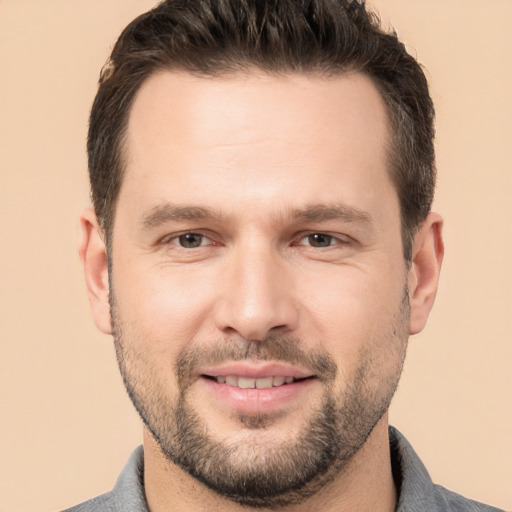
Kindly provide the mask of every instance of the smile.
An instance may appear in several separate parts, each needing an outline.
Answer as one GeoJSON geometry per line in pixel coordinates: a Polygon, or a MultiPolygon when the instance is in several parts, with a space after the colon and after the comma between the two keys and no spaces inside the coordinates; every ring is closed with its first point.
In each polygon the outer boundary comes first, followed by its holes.
{"type": "Polygon", "coordinates": [[[291,376],[272,376],[260,378],[252,378],[232,375],[224,376],[216,376],[216,377],[205,375],[205,377],[215,380],[218,383],[225,384],[243,389],[268,389],[274,387],[278,387],[295,382],[295,381],[304,380],[303,378],[295,378],[291,376]]]}
{"type": "Polygon", "coordinates": [[[232,361],[209,367],[200,368],[198,372],[198,381],[202,387],[214,401],[229,409],[251,414],[258,413],[268,413],[298,404],[299,397],[305,393],[320,380],[317,375],[306,369],[282,362],[232,361]]]}

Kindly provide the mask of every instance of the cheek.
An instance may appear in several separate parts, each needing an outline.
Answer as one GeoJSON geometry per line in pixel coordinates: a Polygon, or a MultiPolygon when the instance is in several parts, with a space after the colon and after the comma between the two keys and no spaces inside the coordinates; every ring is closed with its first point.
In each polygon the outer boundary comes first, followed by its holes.
{"type": "Polygon", "coordinates": [[[300,334],[310,337],[313,336],[313,341],[322,344],[341,368],[355,365],[369,347],[393,336],[398,319],[405,287],[405,276],[397,276],[391,272],[387,275],[378,271],[353,267],[329,269],[324,276],[318,271],[314,280],[316,287],[299,292],[304,313],[306,332],[300,334]]]}
{"type": "Polygon", "coordinates": [[[113,281],[118,313],[123,325],[123,336],[126,337],[127,331],[132,332],[131,343],[139,343],[151,348],[153,352],[157,351],[177,355],[197,334],[212,302],[211,289],[208,284],[183,270],[155,267],[149,268],[143,265],[138,270],[133,264],[128,267],[120,264],[115,268],[113,281]],[[125,279],[128,274],[132,279],[125,279]]]}

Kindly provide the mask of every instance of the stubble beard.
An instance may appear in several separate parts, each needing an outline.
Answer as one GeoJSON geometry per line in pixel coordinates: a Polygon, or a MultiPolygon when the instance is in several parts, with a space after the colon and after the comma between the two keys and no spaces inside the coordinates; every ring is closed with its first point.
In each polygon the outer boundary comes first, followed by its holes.
{"type": "Polygon", "coordinates": [[[269,338],[258,341],[234,339],[220,341],[211,348],[192,346],[184,349],[174,367],[179,387],[178,398],[173,401],[143,355],[135,352],[124,336],[115,299],[111,292],[111,312],[117,360],[128,393],[142,420],[155,439],[167,460],[181,468],[217,494],[245,506],[270,508],[302,503],[342,472],[349,470],[349,463],[364,444],[388,408],[397,386],[406,352],[409,311],[408,295],[406,289],[401,304],[388,333],[380,337],[395,361],[392,374],[385,375],[377,387],[368,385],[380,364],[379,354],[363,353],[358,369],[351,382],[345,383],[341,391],[335,388],[336,366],[327,352],[318,349],[306,352],[300,348],[305,343],[293,338],[269,338]],[[270,360],[302,365],[313,370],[320,379],[323,389],[321,402],[293,439],[271,443],[267,435],[277,417],[270,414],[237,414],[241,429],[252,429],[255,433],[244,441],[220,441],[213,438],[206,423],[189,399],[196,369],[201,363],[245,360],[270,360]]]}

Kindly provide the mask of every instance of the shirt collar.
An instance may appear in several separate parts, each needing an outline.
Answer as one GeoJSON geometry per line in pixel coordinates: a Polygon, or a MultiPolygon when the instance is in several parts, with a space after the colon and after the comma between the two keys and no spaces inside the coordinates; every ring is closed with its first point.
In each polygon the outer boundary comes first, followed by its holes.
{"type": "Polygon", "coordinates": [[[148,512],[148,508],[145,496],[144,485],[144,460],[143,447],[139,446],[134,450],[121,473],[112,492],[115,504],[115,510],[135,512],[148,512]]]}
{"type": "Polygon", "coordinates": [[[427,470],[410,444],[406,439],[398,430],[393,427],[389,427],[389,435],[392,467],[398,496],[398,502],[396,508],[396,512],[402,512],[415,510],[422,511],[426,510],[434,512],[439,509],[436,502],[434,485],[427,470]]]}

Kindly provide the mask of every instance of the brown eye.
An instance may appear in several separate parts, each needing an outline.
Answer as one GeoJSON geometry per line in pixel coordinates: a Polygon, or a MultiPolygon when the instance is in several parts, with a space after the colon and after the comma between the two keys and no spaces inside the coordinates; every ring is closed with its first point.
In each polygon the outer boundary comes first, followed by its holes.
{"type": "Polygon", "coordinates": [[[333,244],[333,237],[329,235],[321,233],[315,233],[308,236],[307,239],[310,246],[315,247],[327,247],[333,244]]]}
{"type": "Polygon", "coordinates": [[[186,233],[179,236],[178,239],[179,244],[181,247],[189,249],[196,248],[204,244],[205,237],[203,235],[196,233],[186,233]]]}

